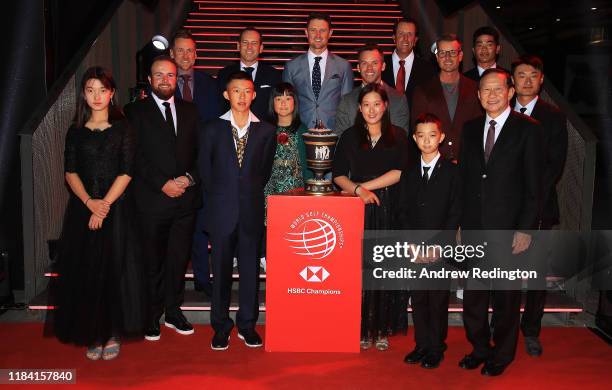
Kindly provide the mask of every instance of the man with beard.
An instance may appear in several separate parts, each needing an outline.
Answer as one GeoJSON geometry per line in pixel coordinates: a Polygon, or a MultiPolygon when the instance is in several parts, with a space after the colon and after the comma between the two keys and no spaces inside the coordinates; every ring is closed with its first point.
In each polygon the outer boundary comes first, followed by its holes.
{"type": "Polygon", "coordinates": [[[193,327],[179,309],[184,297],[184,276],[191,251],[196,212],[203,202],[197,168],[197,151],[198,111],[194,104],[175,98],[177,67],[172,58],[165,56],[154,58],[149,78],[152,94],[144,99],[130,104],[126,114],[137,136],[133,190],[140,218],[148,289],[148,321],[146,325],[145,338],[152,341],[159,340],[160,336],[159,320],[165,312],[165,326],[176,330],[178,334],[188,335],[194,333],[193,327]]]}
{"type": "Polygon", "coordinates": [[[361,47],[358,51],[358,69],[362,78],[362,85],[355,88],[350,92],[342,97],[336,113],[336,133],[340,134],[345,130],[353,126],[358,110],[358,98],[362,88],[366,85],[372,83],[381,84],[388,96],[389,100],[389,111],[392,124],[407,131],[409,124],[409,110],[405,95],[398,92],[380,79],[383,71],[385,68],[384,55],[380,48],[374,44],[368,44],[361,47]]]}
{"type": "Polygon", "coordinates": [[[501,50],[501,46],[499,42],[499,32],[493,28],[488,26],[484,26],[477,29],[473,34],[473,46],[472,50],[476,63],[476,67],[464,73],[465,76],[475,81],[478,81],[485,70],[491,68],[498,68],[496,61],[501,50]]]}

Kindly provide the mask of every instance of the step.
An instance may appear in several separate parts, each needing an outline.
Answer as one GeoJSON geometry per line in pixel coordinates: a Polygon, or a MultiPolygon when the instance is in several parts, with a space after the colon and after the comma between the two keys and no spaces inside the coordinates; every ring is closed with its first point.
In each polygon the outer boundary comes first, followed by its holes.
{"type": "MultiPolygon", "coordinates": [[[[205,18],[187,18],[184,27],[189,29],[189,24],[193,24],[197,25],[201,23],[203,24],[216,23],[243,23],[241,24],[249,23],[250,25],[255,24],[266,24],[281,25],[292,24],[297,25],[304,29],[304,20],[296,21],[282,21],[271,19],[252,19],[247,21],[248,18],[241,18],[240,20],[205,18]]],[[[391,28],[395,24],[392,22],[375,22],[339,21],[334,23],[334,30],[339,29],[335,26],[342,25],[387,26],[391,28]]],[[[261,29],[261,26],[256,28],[261,29]]],[[[258,15],[254,15],[256,18],[258,15]]]]}
{"type": "MultiPolygon", "coordinates": [[[[248,4],[261,5],[290,6],[292,5],[297,6],[314,6],[318,7],[325,6],[344,7],[348,8],[357,7],[365,7],[390,8],[396,9],[399,5],[379,2],[361,2],[357,3],[349,2],[342,3],[338,2],[302,2],[298,1],[294,2],[289,2],[255,1],[223,1],[222,4],[231,5],[244,5],[248,4]]],[[[193,4],[204,5],[208,4],[215,5],[220,3],[219,1],[205,0],[194,0],[193,4]]]]}
{"type": "MultiPolygon", "coordinates": [[[[567,296],[564,292],[556,291],[548,291],[544,313],[579,313],[583,312],[583,307],[572,298],[567,296]]],[[[210,299],[200,292],[192,290],[185,290],[185,298],[181,309],[187,311],[210,311],[210,299]]],[[[31,301],[27,307],[31,310],[55,310],[55,305],[49,300],[48,291],[46,290],[31,301]]],[[[448,311],[450,313],[463,313],[463,304],[461,300],[457,299],[452,291],[448,311]]],[[[232,298],[230,306],[231,311],[238,311],[238,290],[232,290],[232,298]]],[[[259,312],[265,311],[265,290],[259,290],[259,312]]],[[[521,312],[524,312],[524,293],[521,305],[521,312]]],[[[408,312],[412,312],[412,308],[408,306],[408,312]]],[[[488,312],[492,312],[491,306],[488,312]]]]}
{"type": "MultiPolygon", "coordinates": [[[[191,30],[192,34],[196,35],[198,30],[233,30],[246,28],[248,25],[243,22],[241,26],[233,26],[223,25],[219,26],[215,25],[184,25],[183,27],[191,30]]],[[[256,27],[261,32],[263,37],[272,35],[266,33],[266,31],[297,31],[304,35],[304,27],[267,27],[256,27]]],[[[337,37],[336,33],[345,32],[363,32],[364,28],[334,28],[334,33],[333,38],[337,37]]],[[[390,29],[372,28],[368,28],[368,31],[373,32],[390,32],[390,29]]],[[[242,22],[233,22],[237,24],[242,22]]]]}
{"type": "MultiPolygon", "coordinates": [[[[271,13],[235,13],[213,12],[190,12],[189,16],[204,16],[225,17],[240,18],[257,16],[258,17],[268,17],[291,18],[301,19],[304,23],[310,13],[295,14],[271,13]]],[[[365,16],[370,20],[373,19],[380,19],[387,20],[399,17],[402,15],[393,16],[385,15],[371,15],[369,14],[365,16]]],[[[353,14],[349,15],[332,15],[332,23],[335,23],[339,19],[345,19],[354,20],[357,16],[353,14]]]]}
{"type": "MultiPolygon", "coordinates": [[[[234,11],[279,12],[287,12],[304,13],[304,18],[307,18],[308,14],[315,11],[329,14],[332,18],[332,24],[334,18],[343,14],[350,14],[349,17],[356,17],[359,13],[370,14],[383,15],[386,17],[401,17],[401,10],[397,9],[382,10],[369,8],[355,9],[322,8],[294,8],[272,7],[266,7],[256,6],[252,7],[234,6],[203,5],[197,8],[202,12],[207,11],[234,11]]],[[[244,5],[251,4],[249,3],[245,3],[244,5]]]]}

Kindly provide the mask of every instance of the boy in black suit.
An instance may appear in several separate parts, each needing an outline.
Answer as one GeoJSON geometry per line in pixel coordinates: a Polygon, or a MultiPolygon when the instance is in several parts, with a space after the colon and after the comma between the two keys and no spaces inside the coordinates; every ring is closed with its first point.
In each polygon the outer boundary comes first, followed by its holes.
{"type": "MultiPolygon", "coordinates": [[[[445,237],[448,231],[457,231],[461,210],[461,185],[459,173],[455,164],[441,157],[438,146],[443,142],[445,135],[441,128],[441,120],[432,113],[423,113],[417,117],[413,137],[421,153],[420,162],[402,172],[400,183],[400,225],[402,229],[421,230],[445,230],[437,238],[445,237]]],[[[423,290],[424,286],[412,290],[411,295],[416,345],[415,349],[406,356],[404,361],[409,364],[420,363],[422,368],[435,368],[439,366],[446,348],[445,340],[447,336],[448,324],[449,281],[442,281],[437,290],[423,290]]],[[[428,268],[440,266],[442,259],[426,259],[418,259],[428,268]]],[[[448,241],[454,241],[455,234],[448,236],[448,241]]],[[[443,244],[439,239],[432,244],[443,244]]]]}
{"type": "Polygon", "coordinates": [[[255,330],[259,309],[258,302],[259,252],[264,226],[264,188],[270,177],[276,146],[275,126],[261,121],[249,109],[256,94],[252,78],[242,70],[230,75],[223,95],[230,103],[231,109],[219,118],[208,122],[202,132],[199,164],[206,200],[204,211],[204,230],[209,234],[212,250],[212,268],[213,272],[211,322],[215,332],[211,345],[212,350],[226,350],[229,346],[229,336],[234,324],[229,314],[232,279],[233,257],[237,253],[240,276],[239,309],[236,318],[239,338],[243,339],[248,347],[262,347],[262,340],[255,330]]]}

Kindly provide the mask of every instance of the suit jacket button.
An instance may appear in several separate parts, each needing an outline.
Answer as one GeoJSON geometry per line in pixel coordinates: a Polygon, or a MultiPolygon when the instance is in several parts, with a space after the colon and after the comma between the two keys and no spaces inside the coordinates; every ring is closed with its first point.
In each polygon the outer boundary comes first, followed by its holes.
{"type": "Polygon", "coordinates": [[[485,175],[484,173],[482,176],[482,179],[486,179],[487,177],[486,173],[485,175]]]}
{"type": "Polygon", "coordinates": [[[450,140],[448,143],[449,146],[452,146],[453,144],[452,140],[451,142],[450,140]]]}

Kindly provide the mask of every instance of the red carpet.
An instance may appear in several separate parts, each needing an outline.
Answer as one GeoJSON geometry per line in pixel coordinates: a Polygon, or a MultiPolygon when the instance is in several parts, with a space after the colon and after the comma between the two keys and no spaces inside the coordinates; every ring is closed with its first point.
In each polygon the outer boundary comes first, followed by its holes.
{"type": "MultiPolygon", "coordinates": [[[[525,354],[521,338],[516,360],[500,378],[485,378],[477,371],[466,371],[458,368],[457,361],[470,350],[462,329],[454,326],[449,329],[448,350],[440,368],[431,371],[403,364],[403,355],[413,348],[412,330],[407,337],[399,336],[391,339],[391,348],[385,352],[371,350],[357,354],[293,353],[267,353],[262,349],[249,349],[232,333],[229,351],[215,352],[209,348],[211,333],[210,326],[197,326],[194,336],[181,336],[163,327],[160,342],[140,342],[123,345],[121,356],[115,361],[88,361],[84,355],[84,349],[63,345],[51,338],[42,338],[42,324],[20,323],[14,324],[0,323],[0,368],[71,368],[76,370],[77,384],[72,386],[62,385],[65,389],[112,387],[130,389],[300,389],[446,389],[511,388],[590,389],[609,388],[612,377],[612,349],[588,330],[580,328],[545,328],[542,333],[544,356],[534,359],[525,354]]],[[[61,387],[48,385],[43,388],[61,387]]]]}

